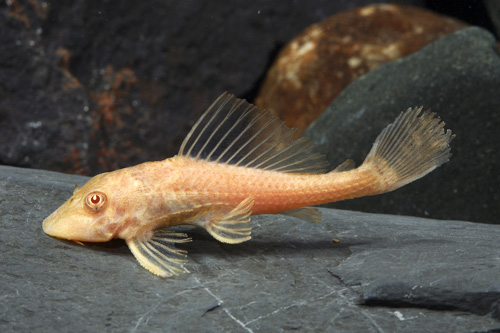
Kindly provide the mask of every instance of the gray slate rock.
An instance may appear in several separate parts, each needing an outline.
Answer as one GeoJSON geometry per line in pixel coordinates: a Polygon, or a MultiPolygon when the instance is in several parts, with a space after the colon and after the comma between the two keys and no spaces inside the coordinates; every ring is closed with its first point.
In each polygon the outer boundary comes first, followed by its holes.
{"type": "Polygon", "coordinates": [[[331,204],[329,207],[375,212],[429,217],[443,219],[454,219],[493,223],[500,223],[500,172],[500,141],[498,133],[500,126],[500,58],[498,48],[492,35],[480,28],[467,28],[454,33],[431,44],[413,55],[385,64],[361,77],[346,88],[333,102],[321,117],[304,133],[316,142],[334,164],[339,164],[349,157],[361,164],[371,147],[376,137],[387,124],[392,122],[401,111],[410,107],[423,105],[437,113],[457,136],[451,144],[453,156],[449,162],[424,178],[390,194],[331,204]]]}
{"type": "Polygon", "coordinates": [[[293,330],[351,332],[415,331],[482,332],[500,329],[500,265],[498,260],[500,231],[499,226],[322,209],[324,219],[319,226],[278,215],[253,217],[253,239],[240,245],[221,244],[200,229],[187,229],[194,241],[182,247],[189,251],[188,274],[169,279],[155,277],[140,266],[121,240],[83,246],[47,237],[41,229],[42,220],[71,195],[74,184],[83,184],[88,178],[43,171],[0,166],[0,331],[125,331],[140,332],[163,331],[222,331],[241,332],[293,330]],[[341,243],[331,242],[334,237],[341,243]]]}

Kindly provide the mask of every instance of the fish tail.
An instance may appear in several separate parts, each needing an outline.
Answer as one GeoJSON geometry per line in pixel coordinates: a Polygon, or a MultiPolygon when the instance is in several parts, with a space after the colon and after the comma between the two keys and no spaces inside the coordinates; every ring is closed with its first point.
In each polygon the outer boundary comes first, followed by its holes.
{"type": "Polygon", "coordinates": [[[391,191],[401,187],[424,176],[449,160],[451,155],[449,144],[455,136],[450,130],[444,130],[445,123],[428,110],[423,113],[421,108],[410,108],[405,112],[401,113],[394,122],[386,127],[377,138],[370,152],[363,163],[362,167],[367,167],[375,171],[380,176],[382,184],[380,193],[391,191]]]}

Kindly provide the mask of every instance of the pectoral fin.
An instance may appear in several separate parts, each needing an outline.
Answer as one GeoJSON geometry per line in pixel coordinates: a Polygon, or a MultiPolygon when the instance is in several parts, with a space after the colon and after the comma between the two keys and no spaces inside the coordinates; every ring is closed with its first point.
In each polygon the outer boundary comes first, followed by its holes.
{"type": "MultiPolygon", "coordinates": [[[[178,275],[187,271],[183,266],[186,262],[187,251],[175,248],[175,244],[188,242],[192,240],[185,234],[163,229],[155,231],[146,231],[126,240],[128,246],[135,257],[142,266],[154,274],[163,277],[169,277],[173,275],[178,275]]],[[[251,229],[247,224],[250,221],[251,209],[253,205],[253,198],[247,198],[233,209],[224,211],[224,205],[210,204],[212,205],[199,205],[194,208],[184,211],[185,224],[189,224],[205,228],[213,237],[222,242],[233,244],[240,243],[250,239],[251,229]]]]}
{"type": "Polygon", "coordinates": [[[234,244],[240,243],[249,240],[251,237],[251,227],[246,224],[250,221],[251,209],[254,202],[252,198],[247,198],[240,203],[239,205],[229,212],[223,215],[214,216],[199,225],[203,227],[215,238],[221,242],[225,243],[234,244]]]}
{"type": "Polygon", "coordinates": [[[186,234],[174,232],[167,230],[158,230],[153,232],[149,231],[125,241],[134,255],[142,266],[154,274],[164,278],[186,272],[186,270],[183,266],[186,261],[187,251],[175,248],[175,244],[180,243],[185,243],[192,240],[186,234]]]}

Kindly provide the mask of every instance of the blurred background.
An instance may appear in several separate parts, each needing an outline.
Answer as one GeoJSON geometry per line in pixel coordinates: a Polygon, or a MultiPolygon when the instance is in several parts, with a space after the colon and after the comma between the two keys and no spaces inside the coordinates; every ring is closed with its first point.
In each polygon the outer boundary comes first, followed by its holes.
{"type": "MultiPolygon", "coordinates": [[[[369,6],[383,2],[365,0],[343,1],[320,0],[270,1],[142,1],[73,1],[7,0],[0,3],[0,164],[5,165],[49,170],[74,174],[91,175],[175,155],[184,137],[202,112],[223,92],[227,91],[277,113],[290,125],[305,130],[328,106],[347,85],[382,64],[414,53],[429,43],[464,27],[479,26],[497,37],[500,26],[500,6],[497,1],[385,1],[383,6],[369,6]],[[305,49],[295,50],[292,41],[297,38],[300,47],[306,44],[301,38],[317,37],[318,28],[327,35],[324,45],[335,45],[331,61],[326,51],[319,53],[338,75],[314,80],[324,72],[321,61],[313,72],[306,66],[300,77],[301,87],[293,92],[282,77],[291,74],[290,64],[305,65],[288,59],[296,57],[305,49]],[[382,49],[371,46],[386,42],[397,48],[382,49]]],[[[459,212],[451,197],[435,205],[449,207],[433,211],[417,203],[391,210],[377,202],[362,203],[359,207],[337,206],[343,208],[496,223],[499,210],[498,178],[493,170],[498,157],[495,146],[483,160],[485,181],[492,187],[477,199],[482,185],[462,192],[460,183],[469,179],[453,170],[457,183],[442,189],[461,198],[459,212]],[[468,213],[463,202],[475,201],[478,205],[468,213]]],[[[422,188],[412,188],[408,194],[417,197],[430,197],[422,188]]],[[[339,156],[331,167],[353,156],[339,156]]],[[[391,199],[387,206],[402,206],[391,199]]],[[[499,118],[492,118],[494,129],[499,118]]],[[[391,117],[401,111],[397,107],[391,117]]],[[[493,114],[499,110],[486,110],[493,114]]]]}

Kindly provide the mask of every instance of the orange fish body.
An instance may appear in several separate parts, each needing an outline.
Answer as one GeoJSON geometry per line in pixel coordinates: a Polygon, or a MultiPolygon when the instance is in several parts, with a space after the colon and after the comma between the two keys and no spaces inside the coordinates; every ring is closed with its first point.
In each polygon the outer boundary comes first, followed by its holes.
{"type": "Polygon", "coordinates": [[[179,168],[174,187],[177,192],[188,191],[196,194],[201,202],[214,201],[225,202],[234,207],[246,198],[253,198],[252,215],[265,214],[273,214],[292,209],[336,201],[361,196],[385,192],[384,184],[380,182],[377,176],[371,169],[361,168],[339,173],[313,174],[296,174],[250,168],[244,168],[204,161],[194,161],[188,158],[175,157],[165,161],[175,168],[179,168]]]}
{"type": "Polygon", "coordinates": [[[123,238],[139,262],[154,274],[165,277],[183,272],[186,252],[176,248],[176,244],[190,241],[187,235],[165,229],[177,225],[192,225],[204,228],[218,240],[227,243],[240,243],[251,238],[250,215],[282,213],[312,222],[320,222],[321,214],[317,209],[302,207],[392,191],[427,174],[450,158],[449,142],[455,137],[443,128],[444,124],[430,112],[420,113],[422,109],[410,109],[401,115],[380,134],[368,156],[360,167],[355,168],[350,159],[331,172],[325,173],[327,163],[323,155],[314,152],[314,146],[305,138],[293,140],[294,131],[287,128],[273,115],[230,95],[224,94],[216,100],[195,125],[183,143],[178,156],[161,161],[147,163],[95,176],[81,188],[75,189],[72,197],[44,221],[43,228],[48,235],[80,242],[85,241],[101,242],[117,238],[123,238]]]}

